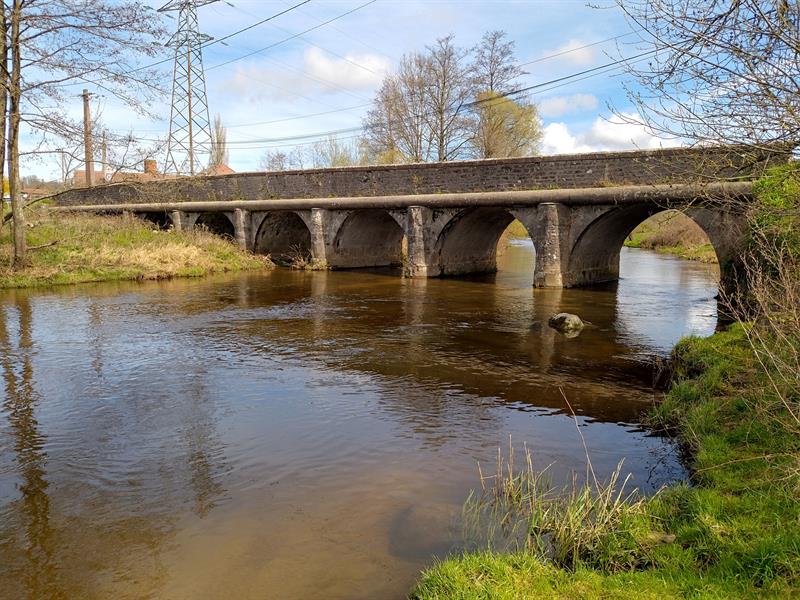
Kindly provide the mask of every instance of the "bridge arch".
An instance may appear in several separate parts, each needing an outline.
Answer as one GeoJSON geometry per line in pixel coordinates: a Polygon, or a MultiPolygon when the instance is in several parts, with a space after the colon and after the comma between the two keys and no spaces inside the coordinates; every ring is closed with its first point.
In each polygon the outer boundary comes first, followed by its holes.
{"type": "Polygon", "coordinates": [[[137,213],[137,216],[143,220],[155,226],[160,230],[168,230],[172,226],[172,222],[165,210],[158,212],[143,212],[137,213]]]}
{"type": "Polygon", "coordinates": [[[255,233],[253,247],[255,252],[263,254],[269,254],[273,261],[279,264],[289,264],[298,258],[309,259],[311,255],[311,233],[304,219],[294,211],[275,211],[265,213],[255,233]]]}
{"type": "Polygon", "coordinates": [[[218,212],[205,212],[199,214],[194,222],[194,227],[202,227],[217,235],[230,238],[235,238],[235,231],[233,223],[231,219],[226,213],[218,212]]]}
{"type": "Polygon", "coordinates": [[[405,232],[398,220],[388,211],[381,209],[364,209],[353,211],[346,217],[337,230],[332,243],[334,251],[328,262],[335,268],[354,268],[388,266],[400,266],[403,261],[403,251],[405,232]]]}
{"type": "Polygon", "coordinates": [[[499,240],[508,227],[515,219],[515,215],[507,209],[499,207],[473,207],[461,211],[454,216],[442,230],[437,239],[434,252],[438,273],[442,276],[493,272],[497,270],[497,252],[499,240]]]}
{"type": "MultiPolygon", "coordinates": [[[[582,227],[573,244],[568,258],[566,272],[563,276],[564,287],[573,287],[589,285],[617,280],[619,276],[620,252],[626,239],[640,224],[653,215],[665,211],[668,207],[643,204],[627,205],[606,210],[582,227]]],[[[736,237],[737,222],[719,210],[714,210],[702,207],[691,207],[682,211],[703,230],[715,251],[721,271],[721,277],[725,277],[725,268],[730,263],[732,247],[731,240],[736,237]]]]}

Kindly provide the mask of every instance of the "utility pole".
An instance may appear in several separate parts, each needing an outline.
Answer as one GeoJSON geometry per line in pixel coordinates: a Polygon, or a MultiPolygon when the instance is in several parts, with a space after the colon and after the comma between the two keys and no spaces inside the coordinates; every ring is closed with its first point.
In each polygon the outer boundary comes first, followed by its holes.
{"type": "Polygon", "coordinates": [[[197,8],[220,0],[169,0],[158,12],[178,11],[178,29],[166,45],[175,48],[170,126],[166,161],[164,172],[169,173],[194,175],[208,163],[211,155],[211,130],[202,57],[202,48],[212,37],[198,31],[197,8]]]}
{"type": "Polygon", "coordinates": [[[90,95],[87,89],[84,89],[82,95],[83,101],[84,123],[84,139],[85,161],[85,177],[86,185],[91,188],[94,184],[93,170],[94,172],[91,126],[89,101],[90,95]]]}

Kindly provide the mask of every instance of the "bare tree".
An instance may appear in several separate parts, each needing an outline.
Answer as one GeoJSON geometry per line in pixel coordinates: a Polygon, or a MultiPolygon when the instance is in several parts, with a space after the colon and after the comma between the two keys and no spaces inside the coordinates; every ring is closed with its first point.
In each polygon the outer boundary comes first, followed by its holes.
{"type": "Polygon", "coordinates": [[[430,160],[432,151],[432,133],[427,122],[428,102],[427,87],[428,83],[429,61],[422,55],[416,53],[402,56],[397,73],[386,77],[364,122],[365,132],[365,143],[372,161],[377,163],[424,162],[430,160]]]}
{"type": "Polygon", "coordinates": [[[209,166],[212,167],[227,165],[229,159],[227,145],[227,131],[222,122],[220,114],[215,116],[213,127],[211,134],[211,144],[210,161],[209,166]]]}
{"type": "Polygon", "coordinates": [[[439,39],[422,54],[416,53],[403,56],[396,74],[388,76],[384,81],[364,122],[366,144],[371,159],[380,162],[423,162],[431,160],[442,161],[458,159],[468,154],[470,140],[474,134],[474,118],[470,110],[470,103],[474,100],[475,86],[471,68],[467,61],[469,51],[455,46],[451,35],[439,39]]]}
{"type": "Polygon", "coordinates": [[[641,41],[654,49],[654,55],[644,67],[635,62],[628,67],[640,85],[628,92],[648,127],[663,134],[674,135],[700,143],[732,143],[760,146],[774,142],[797,143],[800,139],[800,3],[787,0],[738,0],[734,2],[699,0],[616,0],[635,28],[641,32],[641,41]]]}
{"type": "Polygon", "coordinates": [[[473,71],[477,87],[482,92],[493,92],[499,94],[505,94],[513,90],[515,79],[527,73],[517,65],[514,52],[515,43],[511,41],[505,41],[506,32],[498,30],[486,32],[483,36],[480,43],[473,49],[474,55],[473,71]]]}
{"type": "Polygon", "coordinates": [[[464,156],[475,129],[474,119],[469,108],[475,96],[475,81],[471,67],[467,62],[469,51],[455,46],[453,42],[453,35],[436,40],[435,45],[427,47],[428,69],[428,81],[426,86],[427,102],[427,122],[431,132],[437,161],[455,160],[464,156]]]}
{"type": "Polygon", "coordinates": [[[23,123],[40,142],[33,153],[44,153],[48,147],[79,139],[82,133],[81,124],[67,117],[65,103],[74,99],[69,86],[75,83],[96,85],[140,112],[146,113],[151,100],[164,92],[157,84],[160,79],[158,71],[138,65],[138,59],[158,56],[164,48],[158,43],[165,33],[156,14],[143,3],[135,0],[15,0],[3,3],[3,15],[7,29],[6,60],[0,68],[0,85],[8,97],[8,117],[6,151],[13,220],[14,256],[12,266],[17,269],[26,263],[25,223],[19,188],[20,128],[23,123]]]}
{"type": "Polygon", "coordinates": [[[516,78],[525,73],[514,61],[514,42],[505,41],[505,33],[500,30],[485,33],[480,43],[471,50],[456,46],[452,35],[439,39],[423,52],[403,56],[397,72],[385,79],[364,122],[367,153],[371,161],[379,163],[445,161],[474,157],[520,156],[534,152],[541,137],[541,129],[535,105],[501,98],[512,89],[516,78]]]}
{"type": "Polygon", "coordinates": [[[359,151],[355,144],[343,141],[332,135],[323,140],[315,143],[311,147],[309,154],[311,164],[315,168],[340,167],[351,166],[359,164],[359,151]]]}
{"type": "Polygon", "coordinates": [[[304,165],[303,157],[300,152],[294,151],[286,152],[279,150],[267,151],[262,157],[259,162],[259,169],[266,171],[281,171],[297,169],[302,169],[304,165]]]}

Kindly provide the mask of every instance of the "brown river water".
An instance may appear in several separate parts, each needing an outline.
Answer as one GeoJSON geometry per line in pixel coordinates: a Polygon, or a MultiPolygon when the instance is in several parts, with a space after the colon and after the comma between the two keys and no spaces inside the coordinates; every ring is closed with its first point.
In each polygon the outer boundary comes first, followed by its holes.
{"type": "Polygon", "coordinates": [[[652,365],[685,333],[710,334],[716,326],[716,268],[640,250],[623,250],[620,283],[597,290],[532,290],[532,246],[517,241],[502,257],[496,276],[467,279],[408,280],[386,273],[288,271],[158,283],[98,285],[0,293],[0,598],[337,599],[403,598],[424,566],[464,547],[459,516],[469,490],[479,485],[476,460],[490,468],[499,446],[528,444],[537,465],[550,466],[553,479],[562,482],[587,467],[581,431],[596,473],[607,476],[621,459],[637,487],[648,493],[685,475],[673,443],[638,426],[640,416],[654,400],[652,365]],[[565,309],[592,323],[578,338],[568,339],[546,327],[547,316],[565,309]],[[561,392],[578,415],[573,419],[561,392]]]}

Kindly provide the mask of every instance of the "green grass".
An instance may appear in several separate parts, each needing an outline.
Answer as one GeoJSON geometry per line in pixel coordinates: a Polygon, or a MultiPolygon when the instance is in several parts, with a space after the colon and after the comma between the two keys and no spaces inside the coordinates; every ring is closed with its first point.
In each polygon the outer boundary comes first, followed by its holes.
{"type": "Polygon", "coordinates": [[[652,425],[667,427],[677,432],[692,457],[692,484],[675,485],[644,501],[644,519],[616,520],[606,529],[604,543],[592,542],[584,547],[585,553],[565,568],[551,558],[528,550],[509,554],[486,552],[453,557],[425,571],[410,597],[415,599],[472,598],[800,598],[800,435],[747,342],[748,325],[738,324],[707,339],[683,339],[674,352],[675,381],[663,402],[652,411],[652,425]],[[640,543],[631,547],[638,555],[628,568],[606,561],[619,546],[607,541],[639,539],[640,543]]]}
{"type": "Polygon", "coordinates": [[[529,233],[523,224],[519,220],[515,219],[507,228],[506,231],[507,237],[513,239],[522,239],[530,237],[529,233]]]}
{"type": "Polygon", "coordinates": [[[62,215],[38,209],[29,213],[27,237],[29,248],[29,263],[24,269],[13,271],[9,268],[12,253],[9,224],[0,233],[0,288],[19,288],[120,280],[154,280],[178,277],[196,277],[216,273],[269,268],[272,264],[263,257],[258,257],[241,250],[231,241],[201,230],[189,232],[159,231],[146,222],[129,216],[62,215]]]}

